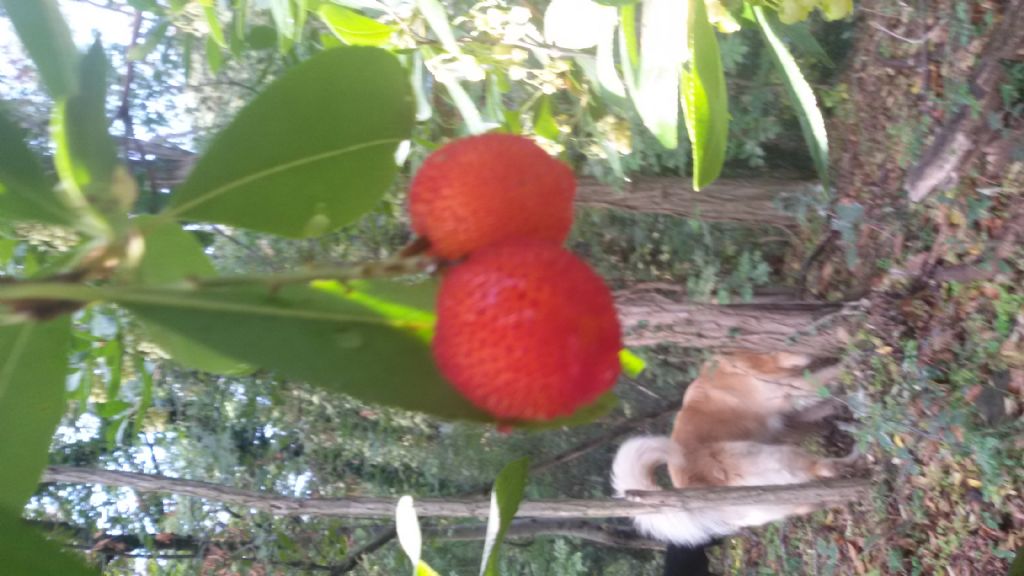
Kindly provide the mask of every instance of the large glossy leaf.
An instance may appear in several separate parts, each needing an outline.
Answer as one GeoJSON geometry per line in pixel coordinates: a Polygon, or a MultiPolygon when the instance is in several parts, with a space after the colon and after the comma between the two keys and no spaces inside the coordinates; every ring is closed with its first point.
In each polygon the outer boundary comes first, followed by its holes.
{"type": "Polygon", "coordinates": [[[216,137],[185,183],[174,192],[168,212],[175,217],[219,222],[294,237],[319,235],[347,224],[374,206],[390,184],[395,174],[394,154],[399,142],[410,137],[414,106],[407,75],[394,56],[377,48],[347,47],[325,51],[296,66],[241,111],[232,123],[216,137]]]}
{"type": "Polygon", "coordinates": [[[691,9],[689,33],[690,60],[683,68],[681,76],[681,91],[683,108],[692,151],[693,165],[693,188],[699,190],[714,181],[719,175],[725,160],[729,121],[728,98],[720,53],[715,31],[708,20],[704,1],[690,2],[691,9]]]}
{"type": "Polygon", "coordinates": [[[0,104],[0,220],[33,220],[57,224],[69,224],[72,219],[71,214],[55,193],[53,184],[44,171],[40,160],[24,143],[24,132],[5,113],[4,107],[0,104]]]}
{"type": "Polygon", "coordinates": [[[0,508],[0,558],[3,558],[3,573],[13,576],[41,576],[48,575],[71,576],[99,576],[99,570],[85,565],[82,560],[66,550],[59,543],[48,540],[34,528],[23,521],[17,511],[0,508]]]}
{"type": "Polygon", "coordinates": [[[381,46],[389,43],[391,36],[397,30],[395,26],[382,23],[362,15],[355,11],[335,4],[327,3],[321,5],[317,12],[320,18],[335,35],[348,45],[381,46]]]}
{"type": "Polygon", "coordinates": [[[824,120],[811,87],[804,77],[798,65],[786,46],[779,37],[775,29],[776,25],[775,17],[756,5],[753,9],[756,20],[782,76],[793,106],[800,123],[803,134],[822,184],[827,190],[829,185],[828,161],[828,143],[824,120]]]}
{"type": "Polygon", "coordinates": [[[640,56],[636,92],[632,99],[643,123],[665,148],[674,149],[678,144],[678,122],[680,74],[683,63],[688,59],[687,32],[687,21],[689,0],[645,0],[641,17],[640,56]]]}
{"type": "Polygon", "coordinates": [[[75,68],[78,60],[78,53],[72,40],[70,29],[61,14],[56,0],[3,0],[3,5],[21,40],[36,66],[45,87],[54,99],[61,99],[69,96],[74,92],[76,84],[75,68]]]}
{"type": "MultiPolygon", "coordinates": [[[[207,278],[217,273],[196,237],[183,229],[174,221],[151,216],[140,216],[134,220],[144,237],[144,252],[136,271],[136,281],[143,284],[170,285],[188,278],[207,278]]],[[[250,371],[244,362],[218,352],[198,342],[166,329],[162,325],[141,321],[147,336],[178,362],[189,368],[220,374],[238,374],[250,371]]]]}
{"type": "Polygon", "coordinates": [[[482,564],[480,572],[481,576],[499,576],[498,565],[500,545],[517,511],[524,494],[529,466],[529,458],[522,458],[508,464],[499,474],[495,482],[491,496],[491,509],[487,527],[482,564]]]}
{"type": "Polygon", "coordinates": [[[0,507],[20,511],[35,489],[42,471],[48,461],[48,449],[55,429],[65,409],[64,396],[70,329],[69,317],[64,316],[47,322],[29,322],[0,326],[0,463],[0,507]]]}
{"type": "MultiPolygon", "coordinates": [[[[413,301],[383,290],[369,291],[325,281],[313,286],[288,286],[274,292],[263,286],[241,286],[218,289],[122,291],[108,296],[131,310],[150,325],[158,325],[226,355],[363,400],[431,413],[444,417],[486,421],[491,418],[468,403],[438,374],[427,343],[433,317],[429,310],[421,310],[413,301]]],[[[393,290],[408,293],[406,288],[399,286],[393,290]]]]}

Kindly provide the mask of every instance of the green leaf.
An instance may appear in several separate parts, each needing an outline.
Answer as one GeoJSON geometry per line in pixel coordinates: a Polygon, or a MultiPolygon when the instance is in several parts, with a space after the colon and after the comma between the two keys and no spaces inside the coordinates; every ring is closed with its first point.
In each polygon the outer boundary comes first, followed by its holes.
{"type": "Polygon", "coordinates": [[[318,282],[311,286],[285,286],[274,292],[262,286],[244,286],[190,290],[126,289],[111,291],[105,297],[128,308],[149,325],[157,325],[228,356],[367,401],[431,413],[442,417],[488,421],[492,419],[464,399],[437,371],[427,342],[433,314],[397,297],[389,299],[382,290],[371,294],[330,282],[318,282]]]}
{"type": "Polygon", "coordinates": [[[82,60],[79,68],[77,92],[63,103],[58,103],[54,110],[51,127],[56,147],[54,161],[57,172],[63,185],[84,209],[86,203],[108,217],[116,215],[124,216],[134,200],[134,189],[123,190],[115,172],[117,161],[116,147],[107,130],[108,123],[105,109],[108,80],[108,64],[101,44],[97,40],[82,60]]]}
{"type": "Polygon", "coordinates": [[[421,51],[415,51],[410,58],[411,78],[416,104],[416,111],[415,118],[417,122],[424,122],[430,119],[433,114],[433,110],[431,101],[427,94],[424,79],[424,72],[423,55],[421,51]]]}
{"type": "Polygon", "coordinates": [[[831,68],[835,67],[834,63],[827,53],[811,32],[807,22],[801,22],[791,25],[779,25],[778,30],[784,38],[796,48],[798,52],[803,52],[806,56],[831,68]]]}
{"type": "Polygon", "coordinates": [[[630,350],[625,348],[620,351],[619,355],[620,363],[625,374],[631,378],[635,378],[641,374],[646,368],[646,362],[630,350]]]}
{"type": "Polygon", "coordinates": [[[210,32],[209,38],[213,40],[220,48],[227,48],[228,46],[222,27],[217,15],[216,8],[214,0],[201,0],[200,4],[202,5],[204,13],[210,32]]]}
{"type": "Polygon", "coordinates": [[[351,45],[374,46],[382,46],[388,44],[392,35],[398,27],[382,23],[362,15],[355,11],[331,3],[321,4],[317,12],[320,18],[337,37],[347,44],[351,45]]]}
{"type": "Polygon", "coordinates": [[[122,382],[123,348],[120,333],[116,338],[110,340],[103,347],[103,357],[109,372],[109,380],[107,386],[107,398],[113,401],[119,397],[122,382]]]}
{"type": "Polygon", "coordinates": [[[498,562],[500,545],[517,511],[524,494],[529,466],[529,458],[522,458],[508,464],[499,474],[495,482],[491,496],[491,512],[488,520],[487,535],[484,546],[484,551],[480,574],[484,576],[495,576],[499,575],[498,562]]]}
{"type": "MultiPolygon", "coordinates": [[[[136,281],[143,284],[160,285],[170,285],[189,278],[205,278],[217,275],[214,267],[205,253],[203,247],[194,235],[182,229],[176,222],[145,214],[133,220],[139,227],[144,239],[144,252],[136,271],[136,281]]],[[[244,362],[217,352],[208,347],[157,324],[142,321],[144,330],[149,337],[175,360],[186,367],[212,373],[236,375],[252,371],[244,362]]]]}
{"type": "Polygon", "coordinates": [[[195,235],[184,230],[174,221],[151,215],[142,215],[131,220],[139,229],[144,241],[143,253],[135,272],[135,282],[155,285],[176,283],[186,278],[204,278],[216,275],[216,270],[195,235]]]}
{"type": "Polygon", "coordinates": [[[212,37],[207,37],[205,44],[205,53],[208,66],[213,74],[217,74],[222,67],[224,59],[221,47],[214,41],[212,37]]]}
{"type": "Polygon", "coordinates": [[[393,55],[377,48],[349,47],[325,51],[296,66],[258,96],[214,140],[185,183],[173,193],[168,214],[174,217],[218,222],[293,237],[302,237],[325,233],[350,222],[372,208],[388,188],[396,171],[394,154],[399,142],[409,138],[413,121],[413,101],[407,75],[393,55]]]}
{"type": "Polygon", "coordinates": [[[728,98],[718,43],[714,29],[708,20],[704,1],[690,2],[691,9],[689,46],[691,55],[690,63],[682,68],[681,87],[683,109],[692,150],[694,189],[699,190],[714,181],[719,175],[725,160],[729,121],[728,98]]]}
{"type": "Polygon", "coordinates": [[[753,11],[760,29],[771,51],[772,56],[782,75],[786,87],[800,123],[802,131],[820,179],[825,189],[829,189],[829,178],[828,141],[824,120],[811,87],[802,74],[797,63],[775,31],[774,17],[768,15],[762,7],[754,6],[753,11]]]}
{"type": "MultiPolygon", "coordinates": [[[[42,471],[48,461],[48,450],[52,436],[65,410],[64,395],[70,332],[70,317],[63,316],[46,322],[30,322],[0,326],[0,420],[4,428],[0,438],[0,487],[0,507],[19,511],[35,490],[42,471]]],[[[6,555],[1,555],[5,560],[5,570],[9,570],[6,555]]]]}
{"type": "Polygon", "coordinates": [[[61,201],[55,192],[53,184],[44,171],[40,159],[24,143],[24,131],[8,117],[3,106],[0,106],[0,220],[33,220],[56,224],[69,224],[72,220],[71,213],[61,201]]]}
{"type": "Polygon", "coordinates": [[[631,97],[643,123],[665,148],[674,149],[678,146],[678,121],[680,74],[683,63],[687,60],[687,20],[689,0],[646,0],[642,14],[642,33],[640,37],[640,57],[636,91],[631,97]]]}
{"type": "MultiPolygon", "coordinates": [[[[621,52],[620,56],[623,60],[623,69],[635,72],[639,58],[639,46],[637,41],[636,24],[636,5],[621,6],[619,10],[620,20],[620,46],[621,52]]],[[[635,81],[635,75],[632,73],[628,75],[631,81],[635,81]]]]}
{"type": "Polygon", "coordinates": [[[431,567],[424,561],[420,560],[416,567],[415,576],[440,576],[440,574],[431,567]]]}
{"type": "Polygon", "coordinates": [[[290,49],[294,35],[294,29],[295,21],[290,0],[269,0],[271,15],[278,33],[279,41],[279,47],[283,53],[290,49]]]}
{"type": "Polygon", "coordinates": [[[132,421],[132,428],[131,433],[133,438],[136,437],[141,430],[148,411],[152,405],[153,393],[153,380],[152,373],[148,370],[145,361],[137,354],[134,358],[136,372],[139,376],[142,386],[140,398],[135,409],[135,415],[132,421]]]}
{"type": "Polygon", "coordinates": [[[252,27],[247,33],[245,39],[249,48],[253,50],[268,50],[274,47],[277,42],[277,33],[275,29],[270,26],[261,25],[252,27]]]}
{"type": "Polygon", "coordinates": [[[0,558],[4,558],[4,573],[14,576],[58,575],[63,576],[99,576],[99,570],[84,564],[80,558],[66,551],[59,543],[49,540],[22,520],[16,509],[0,507],[0,558]]]}
{"type": "Polygon", "coordinates": [[[431,29],[440,41],[444,49],[451,54],[456,55],[461,54],[461,50],[452,30],[445,7],[439,0],[416,0],[416,5],[431,29]]]}
{"type": "Polygon", "coordinates": [[[3,5],[22,42],[35,64],[46,89],[56,101],[70,96],[75,90],[76,82],[75,68],[78,62],[79,54],[72,40],[70,29],[61,15],[57,0],[3,0],[3,5]]]}
{"type": "Polygon", "coordinates": [[[552,115],[550,96],[545,95],[540,98],[534,118],[534,132],[539,135],[551,141],[558,141],[561,135],[557,123],[552,115]]]}
{"type": "Polygon", "coordinates": [[[609,6],[619,7],[632,5],[637,4],[640,0],[593,0],[598,4],[609,6]]]}
{"type": "Polygon", "coordinates": [[[231,44],[234,53],[243,43],[247,42],[248,17],[249,7],[249,0],[233,0],[232,23],[232,39],[231,44]]]}

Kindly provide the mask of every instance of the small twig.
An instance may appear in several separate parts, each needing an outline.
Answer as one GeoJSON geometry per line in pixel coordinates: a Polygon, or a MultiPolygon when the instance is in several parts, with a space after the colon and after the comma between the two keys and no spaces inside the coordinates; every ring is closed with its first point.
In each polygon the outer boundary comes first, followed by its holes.
{"type": "Polygon", "coordinates": [[[365,556],[374,552],[387,544],[397,536],[395,527],[388,527],[379,532],[374,538],[352,551],[341,564],[332,566],[331,572],[331,576],[335,576],[350,572],[359,566],[365,556]]]}

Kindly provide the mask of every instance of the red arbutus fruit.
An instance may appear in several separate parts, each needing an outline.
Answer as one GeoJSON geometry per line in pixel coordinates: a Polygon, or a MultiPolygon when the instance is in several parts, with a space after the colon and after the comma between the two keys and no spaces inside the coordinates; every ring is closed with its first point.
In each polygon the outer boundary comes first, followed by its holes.
{"type": "Polygon", "coordinates": [[[530,139],[506,134],[487,134],[453,141],[434,152],[426,159],[411,183],[409,205],[413,231],[428,241],[433,255],[446,259],[457,259],[495,242],[517,238],[545,240],[560,244],[567,238],[572,222],[576,180],[570,168],[548,154],[530,139]]]}
{"type": "Polygon", "coordinates": [[[618,355],[622,345],[620,328],[612,296],[602,279],[574,254],[551,242],[516,240],[498,244],[473,252],[467,260],[447,271],[439,291],[433,354],[441,372],[466,398],[501,421],[540,421],[568,415],[592,402],[613,387],[621,369],[618,355]]]}

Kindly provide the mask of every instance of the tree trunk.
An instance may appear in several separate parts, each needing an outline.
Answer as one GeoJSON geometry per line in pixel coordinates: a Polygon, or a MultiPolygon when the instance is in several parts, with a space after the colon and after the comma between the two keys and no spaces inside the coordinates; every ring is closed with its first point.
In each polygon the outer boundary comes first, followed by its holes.
{"type": "MultiPolygon", "coordinates": [[[[861,498],[870,486],[866,479],[843,479],[802,484],[771,486],[697,488],[663,492],[629,493],[627,499],[523,501],[516,517],[558,519],[630,517],[647,513],[769,503],[778,505],[835,504],[861,498]]],[[[240,489],[211,483],[138,473],[67,467],[49,467],[44,474],[43,482],[84,483],[126,487],[141,492],[164,492],[207,499],[241,506],[283,516],[313,515],[322,516],[391,518],[395,513],[396,499],[365,497],[332,499],[283,497],[264,492],[240,489]]],[[[475,518],[487,519],[491,504],[489,499],[446,498],[416,500],[416,509],[419,517],[475,518]]]]}
{"type": "Polygon", "coordinates": [[[821,356],[834,356],[840,352],[848,338],[846,317],[853,311],[837,304],[805,302],[770,302],[728,305],[699,304],[672,298],[650,291],[635,289],[617,292],[616,301],[626,346],[645,346],[669,343],[691,348],[763,351],[786,351],[821,356]]]}
{"type": "MultiPolygon", "coordinates": [[[[815,181],[782,178],[722,179],[700,192],[694,191],[688,179],[675,177],[639,177],[619,188],[590,179],[579,179],[576,200],[578,206],[616,209],[625,211],[666,214],[715,222],[735,222],[790,227],[797,226],[796,217],[784,210],[780,202],[786,194],[797,194],[814,185],[815,181]]],[[[152,186],[162,189],[171,189],[184,181],[195,159],[194,153],[180,148],[137,140],[133,140],[129,143],[147,156],[156,158],[160,162],[149,162],[153,165],[152,186]]]]}
{"type": "Polygon", "coordinates": [[[736,222],[791,227],[796,226],[797,221],[793,214],[786,212],[780,202],[785,194],[799,192],[815,183],[802,180],[766,178],[752,179],[722,179],[700,192],[693,191],[689,181],[681,178],[639,178],[619,189],[590,179],[579,180],[576,202],[579,206],[606,208],[637,212],[667,214],[713,222],[736,222]]]}

